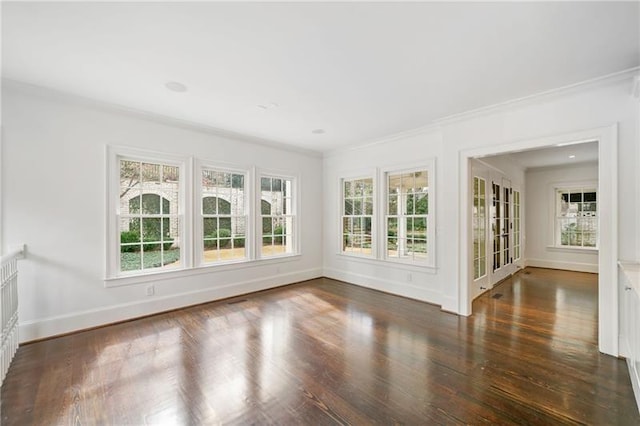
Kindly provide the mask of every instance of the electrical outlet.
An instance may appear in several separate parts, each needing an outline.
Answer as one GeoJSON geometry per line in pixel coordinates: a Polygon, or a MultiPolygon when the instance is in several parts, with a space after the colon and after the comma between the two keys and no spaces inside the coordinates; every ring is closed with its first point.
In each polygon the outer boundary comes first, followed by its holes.
{"type": "Polygon", "coordinates": [[[149,296],[153,296],[155,291],[154,285],[150,285],[146,287],[146,295],[149,296]]]}
{"type": "Polygon", "coordinates": [[[413,274],[409,273],[407,275],[407,281],[410,282],[412,281],[412,275],[413,274]]]}

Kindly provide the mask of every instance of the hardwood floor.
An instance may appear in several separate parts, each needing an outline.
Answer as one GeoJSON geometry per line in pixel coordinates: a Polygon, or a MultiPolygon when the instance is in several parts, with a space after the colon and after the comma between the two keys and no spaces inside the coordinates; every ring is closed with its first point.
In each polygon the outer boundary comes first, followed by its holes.
{"type": "Polygon", "coordinates": [[[2,425],[103,424],[397,424],[595,424],[638,425],[640,421],[624,361],[597,353],[597,275],[530,268],[474,301],[474,316],[467,318],[441,312],[438,307],[326,279],[312,281],[22,346],[19,350],[1,391],[2,425]]]}

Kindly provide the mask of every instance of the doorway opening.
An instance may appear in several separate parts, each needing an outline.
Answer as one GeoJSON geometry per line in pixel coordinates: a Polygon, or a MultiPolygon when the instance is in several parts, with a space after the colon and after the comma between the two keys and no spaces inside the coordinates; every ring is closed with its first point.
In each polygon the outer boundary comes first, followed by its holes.
{"type": "MultiPolygon", "coordinates": [[[[511,168],[518,165],[513,161],[502,167],[497,167],[494,160],[499,156],[513,156],[524,155],[535,150],[554,149],[596,142],[598,163],[597,180],[597,217],[598,233],[597,254],[599,325],[598,341],[600,351],[618,357],[618,300],[617,277],[617,126],[612,126],[532,140],[514,142],[506,145],[461,151],[460,156],[461,214],[459,219],[461,256],[459,267],[459,289],[460,313],[467,316],[472,313],[472,300],[500,280],[524,266],[528,255],[525,250],[527,237],[524,233],[525,215],[527,195],[524,186],[524,176],[519,177],[511,168]],[[484,209],[479,207],[484,201],[484,209]],[[484,199],[482,188],[484,184],[484,199]]],[[[577,223],[581,216],[574,215],[568,223],[577,223]]],[[[535,230],[545,238],[549,238],[545,230],[535,230]]],[[[582,198],[579,208],[583,208],[586,201],[582,198]]],[[[581,242],[585,231],[581,228],[581,242]]],[[[542,214],[552,216],[554,211],[542,214]]]]}

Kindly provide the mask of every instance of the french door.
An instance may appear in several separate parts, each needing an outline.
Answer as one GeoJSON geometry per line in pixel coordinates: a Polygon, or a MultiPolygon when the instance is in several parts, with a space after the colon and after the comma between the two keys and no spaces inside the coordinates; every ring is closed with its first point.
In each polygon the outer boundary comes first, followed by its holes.
{"type": "Polygon", "coordinates": [[[515,269],[513,265],[513,216],[512,212],[513,208],[513,190],[511,186],[511,181],[505,177],[499,177],[494,175],[492,182],[492,196],[490,214],[490,226],[492,246],[492,261],[490,275],[491,275],[490,284],[492,286],[513,273],[515,269]]]}
{"type": "Polygon", "coordinates": [[[520,192],[518,188],[514,188],[510,179],[496,170],[486,167],[482,162],[474,162],[472,169],[472,195],[471,233],[473,252],[472,258],[470,291],[473,299],[478,296],[498,282],[515,272],[514,262],[520,258],[521,248],[521,234],[520,230],[521,206],[520,192]]]}

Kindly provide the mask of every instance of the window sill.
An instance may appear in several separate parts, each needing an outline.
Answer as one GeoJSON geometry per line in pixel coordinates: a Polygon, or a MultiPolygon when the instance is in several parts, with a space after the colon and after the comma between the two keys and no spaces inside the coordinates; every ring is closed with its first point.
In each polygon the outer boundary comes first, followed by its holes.
{"type": "Polygon", "coordinates": [[[546,249],[550,251],[554,251],[571,253],[590,254],[598,254],[598,248],[584,247],[580,247],[558,246],[547,246],[546,249]]]}
{"type": "Polygon", "coordinates": [[[106,288],[125,286],[186,277],[197,275],[228,271],[233,270],[253,268],[274,264],[291,262],[299,260],[302,256],[299,254],[292,254],[252,260],[233,261],[216,264],[208,264],[187,268],[158,271],[137,275],[131,275],[105,278],[104,283],[106,288]]]}
{"type": "Polygon", "coordinates": [[[426,265],[421,265],[407,262],[385,259],[380,259],[370,256],[341,253],[336,254],[346,260],[350,260],[376,266],[383,266],[394,265],[405,270],[424,273],[436,274],[438,269],[434,266],[426,265]]]}

